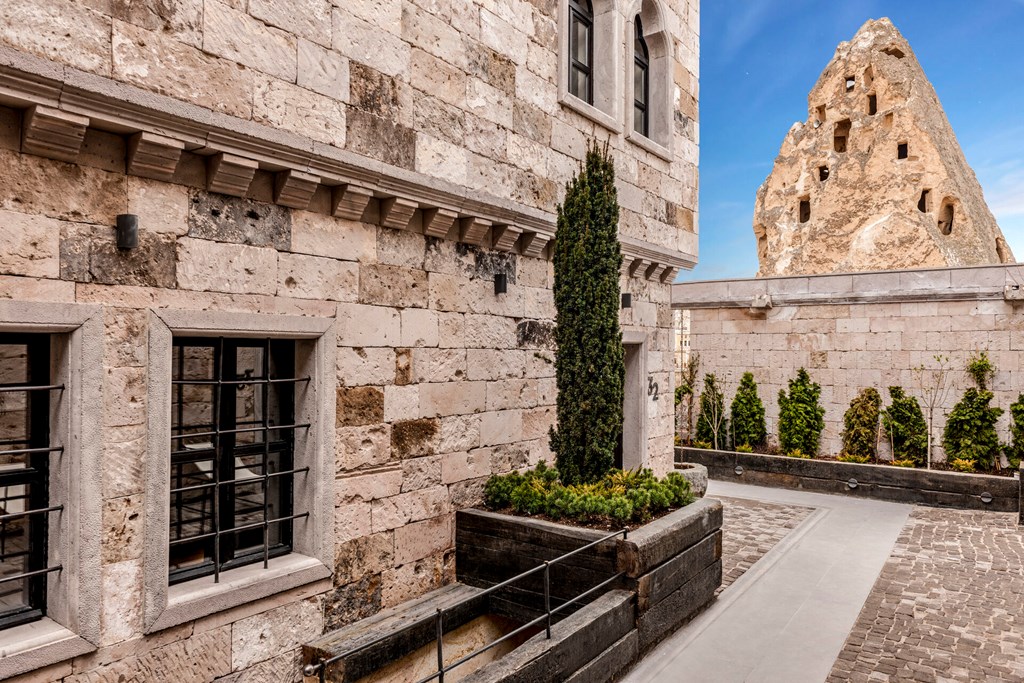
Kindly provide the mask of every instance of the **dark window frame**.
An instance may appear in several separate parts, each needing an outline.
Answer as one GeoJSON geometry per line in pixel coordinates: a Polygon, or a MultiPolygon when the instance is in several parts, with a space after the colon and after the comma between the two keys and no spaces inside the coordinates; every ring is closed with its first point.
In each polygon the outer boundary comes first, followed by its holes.
{"type": "Polygon", "coordinates": [[[48,566],[49,550],[49,514],[63,509],[62,505],[51,506],[49,498],[49,461],[51,454],[64,450],[51,444],[50,415],[51,394],[64,390],[62,386],[51,385],[51,335],[47,333],[0,333],[0,345],[24,345],[27,350],[27,379],[25,383],[0,385],[0,392],[5,394],[26,393],[28,439],[3,439],[0,443],[0,454],[20,454],[26,457],[26,468],[0,473],[0,487],[28,486],[28,494],[24,511],[0,515],[0,526],[18,517],[29,517],[26,550],[8,555],[5,540],[0,541],[0,557],[28,556],[27,570],[6,578],[0,586],[20,580],[27,581],[28,604],[0,613],[0,630],[38,620],[47,614],[47,575],[63,569],[61,565],[48,566]]]}
{"type": "Polygon", "coordinates": [[[309,513],[294,515],[295,475],[309,472],[309,467],[294,468],[295,430],[309,428],[308,424],[295,424],[295,385],[310,378],[295,378],[296,341],[266,338],[200,337],[174,336],[173,341],[172,408],[179,413],[171,434],[170,509],[169,525],[171,534],[169,550],[168,580],[171,585],[210,575],[219,583],[220,572],[261,562],[267,567],[270,559],[293,552],[293,520],[308,517],[309,513]],[[211,386],[211,414],[216,421],[205,434],[211,438],[211,448],[191,451],[180,446],[191,430],[204,425],[184,425],[184,389],[191,385],[211,386]],[[206,529],[205,500],[201,534],[182,536],[181,513],[185,494],[203,489],[216,492],[211,497],[210,530],[206,529]],[[235,486],[241,482],[245,486],[260,485],[262,492],[262,522],[236,525],[235,486]],[[210,348],[213,352],[214,371],[209,379],[184,378],[184,347],[210,348]],[[262,411],[257,427],[241,426],[237,412],[238,387],[260,387],[262,411]],[[174,568],[170,556],[170,545],[197,543],[211,554],[196,565],[174,568]],[[262,348],[262,367],[260,377],[238,377],[237,372],[237,353],[240,348],[262,348]],[[183,485],[180,465],[212,460],[213,482],[196,486],[183,485]],[[236,479],[238,457],[260,456],[261,475],[236,479]],[[281,490],[277,513],[270,515],[270,479],[277,479],[281,490]],[[270,385],[275,385],[278,393],[278,424],[273,423],[268,409],[270,385]],[[237,444],[237,434],[248,432],[263,433],[263,440],[249,444],[237,444]],[[279,540],[272,545],[269,539],[269,526],[279,524],[279,540]],[[237,540],[239,535],[250,537],[261,536],[257,546],[237,540]],[[269,465],[272,455],[278,459],[278,471],[270,471],[269,465]],[[269,370],[272,355],[277,369],[276,375],[269,370]],[[279,435],[273,442],[268,437],[272,431],[279,435]]]}
{"type": "Polygon", "coordinates": [[[594,15],[590,0],[569,0],[569,19],[568,90],[574,96],[593,106],[594,102],[594,79],[593,75],[594,53],[594,15]],[[587,63],[580,62],[576,57],[579,50],[578,38],[576,28],[577,24],[581,25],[586,29],[585,38],[587,63]],[[583,93],[573,88],[574,76],[577,72],[586,78],[586,87],[583,93]]]}
{"type": "Polygon", "coordinates": [[[643,32],[642,20],[638,14],[635,21],[633,104],[634,112],[634,131],[648,138],[650,134],[650,61],[649,50],[643,32]],[[639,68],[641,83],[638,88],[636,72],[639,68]],[[636,125],[637,113],[640,115],[640,129],[636,125]]]}

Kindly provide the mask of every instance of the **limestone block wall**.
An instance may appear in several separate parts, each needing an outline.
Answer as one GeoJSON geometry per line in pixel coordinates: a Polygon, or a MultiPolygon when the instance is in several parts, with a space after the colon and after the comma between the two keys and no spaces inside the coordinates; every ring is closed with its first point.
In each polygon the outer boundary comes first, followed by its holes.
{"type": "MultiPolygon", "coordinates": [[[[662,100],[671,104],[672,132],[668,158],[661,158],[621,134],[626,116],[601,124],[559,103],[559,15],[568,7],[557,0],[334,0],[227,0],[175,0],[153,5],[65,0],[12,0],[5,2],[0,44],[93,74],[249,121],[297,134],[320,143],[549,212],[582,157],[588,137],[609,142],[617,163],[623,212],[622,234],[696,256],[699,1],[695,0],[652,0],[599,3],[598,12],[614,11],[621,55],[632,38],[624,27],[642,9],[656,13],[670,40],[670,93],[662,100]]],[[[632,66],[606,74],[616,82],[615,99],[631,103],[632,66]]]]}
{"type": "MultiPolygon", "coordinates": [[[[0,238],[7,245],[0,256],[0,297],[22,301],[99,304],[104,319],[103,404],[95,407],[103,441],[101,638],[94,653],[66,660],[14,681],[119,681],[143,674],[146,680],[292,681],[298,676],[298,645],[322,633],[443,585],[454,578],[453,523],[455,511],[476,504],[487,476],[551,459],[547,435],[554,416],[552,267],[549,261],[331,217],[324,204],[297,211],[272,204],[270,177],[257,178],[247,198],[235,198],[206,191],[203,185],[150,180],[123,173],[124,139],[91,130],[78,165],[21,153],[20,118],[13,109],[0,108],[0,238]],[[333,490],[336,550],[333,577],[144,636],[144,552],[155,540],[145,537],[147,444],[149,311],[166,309],[302,316],[338,319],[333,490]],[[141,216],[140,247],[128,253],[116,250],[112,225],[124,210],[141,216]],[[508,293],[494,294],[494,274],[508,274],[508,293]]],[[[621,311],[624,328],[646,339],[648,464],[663,474],[671,467],[672,438],[670,285],[623,274],[622,288],[632,293],[633,307],[621,311]]]]}
{"type": "MultiPolygon", "coordinates": [[[[753,371],[765,407],[771,441],[777,445],[778,393],[802,366],[821,387],[826,424],[820,452],[835,454],[840,451],[843,414],[856,394],[865,387],[876,387],[888,406],[888,386],[899,385],[922,401],[922,378],[914,367],[936,368],[935,355],[949,356],[953,389],[937,412],[933,459],[942,459],[941,435],[946,415],[971,382],[963,371],[970,354],[985,350],[997,368],[993,404],[1006,410],[1024,390],[1024,367],[1020,359],[1024,344],[1019,288],[1024,284],[1024,269],[1017,266],[988,266],[984,267],[687,283],[673,286],[673,306],[691,310],[690,348],[702,355],[701,373],[715,372],[730,402],[744,371],[753,371]]],[[[1006,413],[999,424],[1001,439],[1009,440],[1006,413]]]]}

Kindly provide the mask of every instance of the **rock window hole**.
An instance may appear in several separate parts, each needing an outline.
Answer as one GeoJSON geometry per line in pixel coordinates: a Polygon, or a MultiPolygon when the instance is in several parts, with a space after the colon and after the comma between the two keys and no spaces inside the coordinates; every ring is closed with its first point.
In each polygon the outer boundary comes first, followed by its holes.
{"type": "Polygon", "coordinates": [[[806,223],[810,220],[811,214],[811,209],[809,197],[800,198],[799,207],[799,223],[806,223]]]}
{"type": "Polygon", "coordinates": [[[898,143],[897,156],[899,160],[907,160],[909,153],[909,148],[908,143],[902,142],[898,143]]]}
{"type": "Polygon", "coordinates": [[[873,84],[873,69],[870,65],[865,71],[863,77],[863,81],[864,87],[870,89],[873,84]]]}
{"type": "Polygon", "coordinates": [[[836,124],[834,132],[834,148],[837,153],[846,153],[848,146],[848,141],[851,125],[850,119],[846,119],[836,124]]]}
{"type": "Polygon", "coordinates": [[[874,93],[868,96],[867,101],[867,111],[868,115],[873,115],[877,114],[878,109],[877,102],[877,97],[874,93]]]}
{"type": "Polygon", "coordinates": [[[897,47],[891,46],[884,49],[883,48],[883,52],[888,55],[895,57],[898,59],[903,59],[905,55],[902,50],[897,47]]]}
{"type": "Polygon", "coordinates": [[[931,190],[926,189],[922,190],[918,204],[918,210],[922,213],[929,213],[931,210],[931,190]]]}
{"type": "Polygon", "coordinates": [[[854,90],[856,81],[854,76],[847,76],[845,80],[845,86],[846,92],[851,92],[854,90]]]}
{"type": "Polygon", "coordinates": [[[825,181],[829,178],[830,172],[828,166],[822,166],[818,168],[819,176],[819,181],[825,181]]]}
{"type": "Polygon", "coordinates": [[[946,198],[943,203],[939,214],[938,223],[938,228],[943,235],[951,235],[955,217],[955,213],[953,200],[946,198]]]}
{"type": "Polygon", "coordinates": [[[819,123],[824,123],[826,119],[826,105],[821,105],[816,108],[815,115],[816,121],[819,123]]]}

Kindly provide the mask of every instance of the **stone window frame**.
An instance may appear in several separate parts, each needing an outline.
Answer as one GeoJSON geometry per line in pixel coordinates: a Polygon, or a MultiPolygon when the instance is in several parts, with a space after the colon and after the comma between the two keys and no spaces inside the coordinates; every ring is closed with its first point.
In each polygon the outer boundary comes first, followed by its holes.
{"type": "Polygon", "coordinates": [[[335,318],[185,310],[151,309],[149,319],[148,418],[148,442],[145,478],[144,633],[151,633],[331,577],[334,560],[334,439],[337,336],[335,318]],[[295,434],[294,467],[309,467],[307,474],[294,476],[294,513],[310,512],[308,518],[295,520],[291,554],[271,559],[266,570],[260,562],[221,572],[217,583],[212,575],[169,586],[169,557],[171,397],[172,340],[175,335],[198,337],[252,337],[294,339],[297,343],[296,373],[311,377],[304,390],[308,395],[295,397],[295,421],[312,425],[302,434],[295,434]]]}
{"type": "Polygon", "coordinates": [[[104,326],[101,306],[74,303],[0,302],[0,331],[51,334],[52,383],[65,385],[58,398],[51,402],[51,443],[63,446],[63,452],[50,455],[49,494],[51,503],[65,506],[50,517],[48,535],[49,564],[60,564],[64,568],[47,576],[47,614],[41,619],[0,631],[0,679],[42,668],[96,650],[100,637],[102,493],[103,355],[104,326]]]}
{"type": "Polygon", "coordinates": [[[668,29],[664,11],[658,0],[634,0],[627,15],[630,40],[625,41],[627,73],[623,76],[626,87],[625,99],[628,103],[625,125],[626,137],[631,142],[666,161],[673,162],[674,119],[674,95],[675,87],[673,79],[674,60],[674,42],[668,29]],[[633,69],[635,50],[636,20],[640,17],[644,39],[649,52],[648,65],[648,136],[635,129],[633,119],[634,84],[633,69]]]}
{"type": "Polygon", "coordinates": [[[590,104],[569,92],[570,27],[569,15],[570,11],[569,0],[559,0],[558,31],[559,35],[558,70],[558,101],[562,105],[617,134],[622,133],[622,108],[623,72],[621,62],[622,57],[623,31],[622,13],[619,8],[620,0],[592,0],[594,19],[592,30],[594,62],[591,67],[591,77],[594,103],[590,104]]]}

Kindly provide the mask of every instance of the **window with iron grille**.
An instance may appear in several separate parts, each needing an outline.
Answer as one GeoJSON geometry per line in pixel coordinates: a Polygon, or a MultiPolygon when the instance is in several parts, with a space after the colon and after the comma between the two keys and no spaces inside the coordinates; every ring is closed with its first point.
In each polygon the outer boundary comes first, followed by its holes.
{"type": "Polygon", "coordinates": [[[51,455],[63,449],[51,445],[49,422],[51,396],[60,392],[64,387],[50,385],[50,337],[46,334],[0,334],[0,627],[4,628],[39,619],[46,614],[47,574],[62,570],[60,565],[48,566],[48,523],[50,514],[61,510],[62,506],[51,506],[49,498],[49,463],[51,455]]]}
{"type": "Polygon", "coordinates": [[[649,136],[650,67],[649,51],[644,36],[640,15],[635,18],[634,73],[634,130],[644,136],[649,136]]]}
{"type": "Polygon", "coordinates": [[[293,462],[295,429],[308,429],[310,424],[295,424],[295,384],[310,379],[294,377],[296,342],[282,339],[174,338],[172,364],[169,579],[171,584],[212,574],[217,582],[221,571],[261,561],[266,568],[270,558],[289,553],[292,548],[292,521],[309,514],[293,515],[293,480],[296,475],[308,472],[308,467],[295,469],[293,462]]]}
{"type": "Polygon", "coordinates": [[[593,47],[594,37],[593,32],[594,16],[590,0],[569,0],[569,92],[573,95],[589,104],[594,105],[593,86],[593,47]]]}

